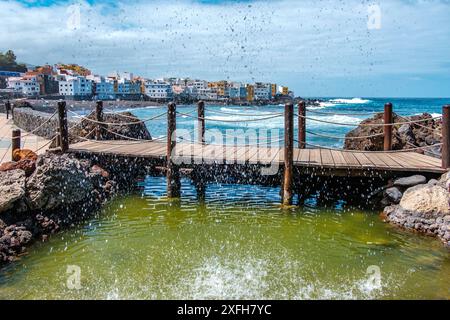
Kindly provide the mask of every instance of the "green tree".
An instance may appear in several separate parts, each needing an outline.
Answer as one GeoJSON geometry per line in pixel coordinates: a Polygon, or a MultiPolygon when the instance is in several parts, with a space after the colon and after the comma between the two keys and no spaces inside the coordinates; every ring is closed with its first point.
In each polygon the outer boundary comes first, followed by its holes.
{"type": "Polygon", "coordinates": [[[16,56],[12,50],[9,50],[4,53],[0,52],[0,70],[8,71],[25,72],[28,70],[24,64],[18,64],[16,61],[16,56]]]}
{"type": "Polygon", "coordinates": [[[5,54],[6,61],[12,65],[15,65],[16,63],[16,57],[13,51],[12,50],[8,50],[5,54]]]}

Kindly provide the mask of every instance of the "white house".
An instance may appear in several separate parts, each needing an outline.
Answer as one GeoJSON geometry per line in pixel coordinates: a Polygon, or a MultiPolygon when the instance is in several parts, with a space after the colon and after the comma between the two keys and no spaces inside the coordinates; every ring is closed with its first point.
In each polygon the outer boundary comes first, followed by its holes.
{"type": "Polygon", "coordinates": [[[38,82],[37,76],[28,76],[26,75],[22,77],[9,77],[8,80],[8,88],[11,89],[15,92],[21,93],[27,96],[35,96],[39,95],[40,91],[40,86],[38,82]]]}
{"type": "Polygon", "coordinates": [[[163,81],[157,80],[155,81],[151,80],[147,80],[145,84],[145,92],[150,98],[159,99],[172,99],[173,97],[173,93],[171,84],[163,81]]]}
{"type": "Polygon", "coordinates": [[[257,100],[270,100],[272,95],[272,85],[269,83],[264,83],[257,82],[254,86],[254,99],[257,100]]]}
{"type": "Polygon", "coordinates": [[[81,76],[66,76],[64,80],[59,81],[59,94],[66,96],[88,96],[93,94],[93,88],[92,81],[81,76]]]}

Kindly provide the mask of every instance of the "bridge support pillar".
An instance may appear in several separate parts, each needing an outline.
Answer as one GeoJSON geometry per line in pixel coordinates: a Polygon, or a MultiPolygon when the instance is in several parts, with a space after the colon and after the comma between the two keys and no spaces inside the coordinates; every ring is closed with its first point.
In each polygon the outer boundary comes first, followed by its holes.
{"type": "Polygon", "coordinates": [[[306,112],[306,105],[304,101],[302,101],[298,103],[298,147],[300,149],[305,149],[306,145],[306,118],[305,120],[306,112]]]}
{"type": "Polygon", "coordinates": [[[198,143],[201,144],[205,144],[205,109],[205,105],[203,101],[199,101],[197,107],[198,105],[198,143]]]}
{"type": "Polygon", "coordinates": [[[197,195],[197,199],[200,201],[204,201],[206,196],[206,176],[205,174],[199,166],[198,168],[194,168],[193,172],[192,173],[192,178],[196,191],[197,195]]]}
{"type": "Polygon", "coordinates": [[[12,133],[11,150],[12,148],[11,155],[11,160],[14,161],[14,151],[21,148],[21,130],[19,129],[14,129],[13,128],[12,133]]]}
{"type": "Polygon", "coordinates": [[[293,120],[294,108],[293,104],[289,103],[285,105],[285,123],[284,146],[284,177],[282,185],[282,205],[287,206],[292,205],[293,191],[293,143],[294,145],[293,134],[294,129],[293,120]]]}
{"type": "Polygon", "coordinates": [[[66,103],[65,101],[61,101],[59,102],[58,103],[58,122],[59,126],[60,142],[60,146],[62,153],[66,152],[69,148],[68,129],[67,116],[66,103]]]}
{"type": "MultiPolygon", "coordinates": [[[[96,106],[95,117],[97,122],[103,122],[103,101],[98,101],[96,102],[96,106]]],[[[96,140],[101,140],[102,138],[103,130],[103,126],[101,123],[97,123],[96,134],[96,140]]]]}
{"type": "Polygon", "coordinates": [[[167,114],[168,116],[167,133],[167,169],[166,173],[167,181],[167,196],[170,198],[176,198],[180,196],[180,191],[181,187],[180,176],[179,168],[177,164],[173,162],[172,156],[175,156],[176,140],[176,107],[175,103],[171,102],[168,106],[168,110],[167,114]]]}
{"type": "Polygon", "coordinates": [[[442,110],[442,164],[442,168],[445,169],[449,169],[450,167],[450,105],[445,105],[442,110]]]}
{"type": "Polygon", "coordinates": [[[384,142],[383,147],[384,145],[383,151],[388,151],[392,149],[392,134],[393,126],[391,125],[393,122],[393,117],[392,110],[393,108],[392,103],[386,103],[384,107],[384,127],[383,125],[384,133],[384,142]]]}

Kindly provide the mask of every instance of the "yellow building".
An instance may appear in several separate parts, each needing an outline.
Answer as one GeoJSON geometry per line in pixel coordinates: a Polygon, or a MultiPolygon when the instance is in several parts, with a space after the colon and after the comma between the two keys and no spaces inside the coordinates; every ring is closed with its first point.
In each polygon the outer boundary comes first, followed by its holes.
{"type": "Polygon", "coordinates": [[[271,92],[272,98],[276,96],[277,92],[277,85],[275,84],[271,84],[271,92]]]}
{"type": "Polygon", "coordinates": [[[208,82],[208,87],[212,89],[216,89],[213,91],[217,92],[217,95],[220,96],[224,97],[226,94],[228,85],[227,81],[221,80],[223,81],[212,82],[208,82]]]}
{"type": "Polygon", "coordinates": [[[286,86],[281,86],[281,91],[282,95],[288,95],[289,93],[289,88],[286,86]]]}
{"type": "Polygon", "coordinates": [[[254,100],[254,86],[252,85],[247,84],[246,86],[247,94],[247,101],[249,101],[250,102],[254,100]]]}

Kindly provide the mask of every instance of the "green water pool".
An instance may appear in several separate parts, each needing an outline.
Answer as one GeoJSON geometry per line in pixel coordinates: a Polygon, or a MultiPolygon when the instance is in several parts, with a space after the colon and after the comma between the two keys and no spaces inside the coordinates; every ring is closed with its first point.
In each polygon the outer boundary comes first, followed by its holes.
{"type": "Polygon", "coordinates": [[[288,211],[279,209],[276,188],[248,186],[234,187],[217,186],[208,188],[206,200],[200,203],[186,189],[180,201],[168,201],[154,186],[132,195],[117,198],[104,207],[95,217],[76,227],[54,236],[47,242],[34,244],[20,261],[4,267],[0,272],[0,299],[266,299],[363,299],[450,298],[450,250],[446,249],[435,239],[402,231],[383,222],[377,212],[365,211],[340,204],[327,208],[319,207],[312,202],[288,211]]]}

